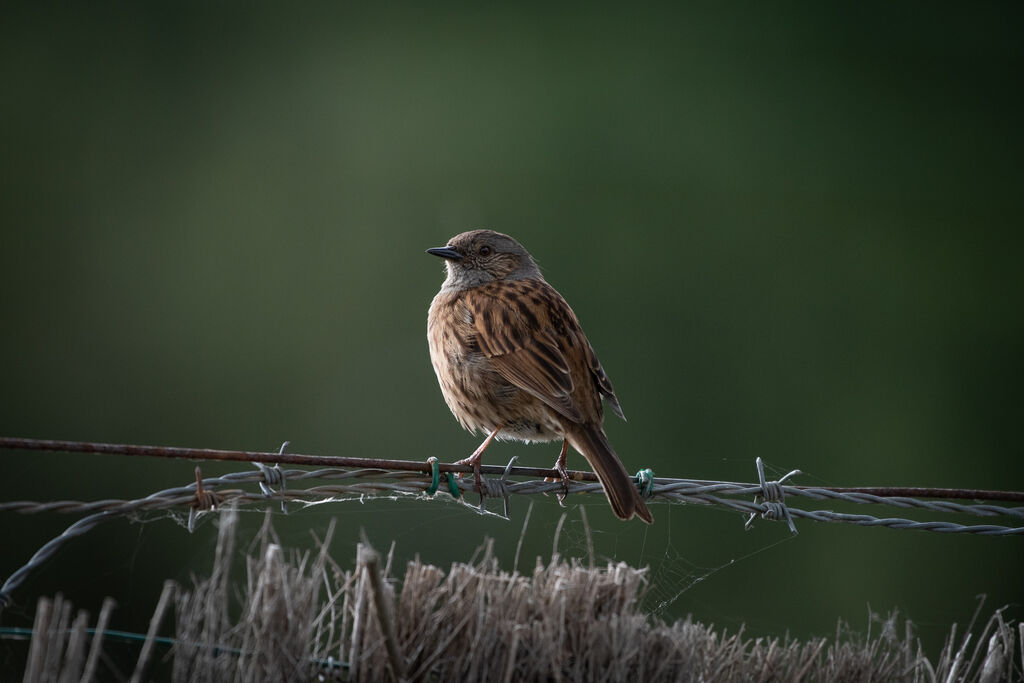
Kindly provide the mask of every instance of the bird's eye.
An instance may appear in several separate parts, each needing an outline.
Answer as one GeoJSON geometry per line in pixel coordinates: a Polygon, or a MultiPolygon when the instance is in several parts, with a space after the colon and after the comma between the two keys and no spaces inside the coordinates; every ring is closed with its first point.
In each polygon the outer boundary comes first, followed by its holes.
{"type": "Polygon", "coordinates": [[[492,251],[491,247],[487,245],[484,245],[479,248],[478,252],[480,256],[484,256],[485,257],[490,255],[492,251]]]}

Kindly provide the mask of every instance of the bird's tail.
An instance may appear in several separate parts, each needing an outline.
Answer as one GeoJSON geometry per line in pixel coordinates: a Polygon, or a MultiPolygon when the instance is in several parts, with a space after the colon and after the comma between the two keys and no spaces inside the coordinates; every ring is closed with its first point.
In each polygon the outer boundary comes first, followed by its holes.
{"type": "Polygon", "coordinates": [[[598,477],[615,515],[620,519],[627,520],[636,515],[649,524],[653,523],[653,518],[630,476],[609,443],[602,429],[596,426],[579,426],[567,434],[568,442],[584,456],[598,477]]]}

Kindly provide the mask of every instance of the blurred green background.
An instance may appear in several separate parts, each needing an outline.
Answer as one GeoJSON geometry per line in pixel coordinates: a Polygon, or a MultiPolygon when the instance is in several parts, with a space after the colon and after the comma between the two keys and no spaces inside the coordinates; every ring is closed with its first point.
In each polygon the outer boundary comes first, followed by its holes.
{"type": "MultiPolygon", "coordinates": [[[[800,467],[802,484],[1024,488],[1020,214],[1024,202],[1021,7],[1020,3],[807,3],[628,7],[624,4],[303,6],[148,3],[134,7],[6,7],[0,27],[5,102],[1,112],[0,435],[268,451],[291,439],[291,452],[416,459],[465,457],[478,443],[449,416],[430,367],[425,338],[426,309],[442,279],[442,264],[422,251],[468,228],[489,227],[518,237],[574,307],[615,386],[630,421],[608,420],[609,436],[631,472],[648,465],[662,476],[751,481],[760,455],[775,476],[800,467]]],[[[616,523],[602,498],[570,501],[560,551],[587,557],[579,504],[586,504],[597,556],[652,567],[651,608],[666,619],[685,615],[753,635],[829,635],[839,617],[865,631],[867,610],[901,610],[934,649],[952,621],[966,622],[980,593],[1021,615],[1023,541],[798,522],[798,537],[767,521],[744,533],[741,515],[704,508],[654,505],[655,526],[616,523]]],[[[215,524],[190,534],[165,515],[111,523],[71,544],[23,587],[3,623],[23,625],[38,595],[58,591],[94,614],[105,594],[119,599],[114,628],[144,629],[164,578],[187,582],[211,563],[215,524]]],[[[277,519],[284,543],[303,550],[337,517],[336,559],[348,566],[361,527],[379,548],[441,564],[467,560],[487,535],[509,569],[529,502],[516,498],[509,523],[440,502],[376,501],[323,505],[277,519]]],[[[192,480],[193,463],[94,456],[4,452],[3,500],[133,498],[192,480]]],[[[75,517],[7,515],[0,573],[4,578],[75,517]]],[[[534,502],[519,569],[549,556],[560,509],[552,497],[534,502]]],[[[488,462],[549,465],[558,447],[498,444],[488,462]]],[[[243,516],[252,534],[263,516],[243,516]]],[[[203,465],[208,475],[240,468],[203,465]]]]}

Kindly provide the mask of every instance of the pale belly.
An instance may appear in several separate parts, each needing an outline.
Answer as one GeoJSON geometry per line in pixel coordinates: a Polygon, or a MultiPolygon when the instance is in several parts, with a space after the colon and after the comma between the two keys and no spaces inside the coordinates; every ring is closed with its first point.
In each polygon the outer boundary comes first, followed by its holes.
{"type": "Polygon", "coordinates": [[[529,442],[547,442],[565,438],[558,414],[537,398],[510,383],[489,367],[489,361],[479,352],[467,352],[460,348],[446,353],[440,340],[441,336],[431,328],[428,335],[431,360],[444,398],[450,410],[464,428],[472,432],[488,434],[500,424],[502,427],[496,438],[529,442]]]}

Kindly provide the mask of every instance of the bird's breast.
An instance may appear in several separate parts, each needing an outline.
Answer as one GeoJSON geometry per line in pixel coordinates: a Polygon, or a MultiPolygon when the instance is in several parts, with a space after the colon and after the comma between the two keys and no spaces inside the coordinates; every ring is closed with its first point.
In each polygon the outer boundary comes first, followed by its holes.
{"type": "Polygon", "coordinates": [[[433,300],[428,315],[428,341],[431,361],[444,398],[451,411],[464,428],[473,431],[488,431],[498,424],[492,411],[487,409],[499,391],[493,371],[489,370],[487,360],[476,345],[472,314],[461,297],[456,293],[442,291],[433,300]]]}
{"type": "Polygon", "coordinates": [[[475,315],[465,297],[455,293],[442,291],[433,300],[428,315],[428,341],[431,361],[444,398],[451,411],[465,429],[472,431],[489,432],[499,425],[504,425],[498,438],[512,438],[527,441],[549,441],[560,437],[562,431],[551,411],[538,399],[503,378],[481,349],[476,336],[475,315]]]}

